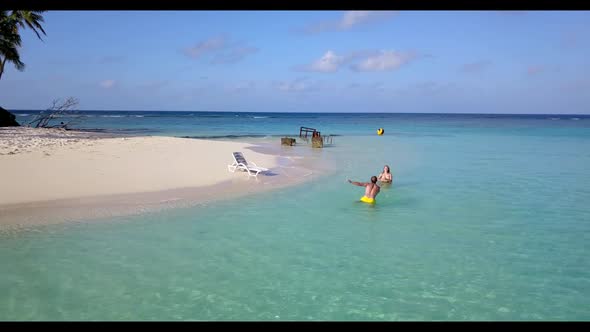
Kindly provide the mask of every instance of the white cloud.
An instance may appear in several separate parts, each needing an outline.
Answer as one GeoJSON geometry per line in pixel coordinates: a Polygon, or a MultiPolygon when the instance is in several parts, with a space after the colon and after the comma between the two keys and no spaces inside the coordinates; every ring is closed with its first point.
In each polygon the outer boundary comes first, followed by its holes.
{"type": "Polygon", "coordinates": [[[314,62],[308,66],[304,66],[303,69],[308,71],[321,72],[327,73],[330,72],[334,72],[338,70],[340,65],[342,65],[345,61],[345,57],[336,55],[333,51],[329,50],[319,59],[314,62]]]}
{"type": "Polygon", "coordinates": [[[347,11],[337,20],[328,20],[310,25],[305,28],[306,33],[318,33],[326,31],[341,31],[348,30],[354,27],[362,24],[373,23],[386,20],[392,17],[397,12],[391,11],[347,11]]]}
{"type": "Polygon", "coordinates": [[[216,36],[200,42],[193,46],[185,49],[184,52],[186,55],[192,58],[197,58],[204,54],[222,49],[226,45],[226,41],[225,37],[221,36],[216,36]]]}
{"type": "Polygon", "coordinates": [[[406,53],[402,53],[395,51],[390,51],[384,50],[366,58],[357,64],[352,66],[352,69],[358,71],[388,71],[396,69],[414,59],[416,57],[412,54],[406,53]]]}
{"type": "Polygon", "coordinates": [[[364,11],[348,11],[344,13],[344,14],[339,23],[339,27],[342,29],[348,29],[354,26],[367,21],[371,19],[371,17],[380,12],[364,11]]]}
{"type": "Polygon", "coordinates": [[[235,63],[240,61],[249,55],[258,52],[258,48],[249,46],[234,42],[225,36],[216,36],[200,42],[193,46],[183,50],[184,54],[189,57],[195,59],[210,55],[210,64],[226,64],[235,63]]]}
{"type": "Polygon", "coordinates": [[[116,81],[111,79],[107,79],[109,80],[104,80],[99,83],[99,84],[102,88],[109,89],[113,87],[115,85],[116,81]]]}
{"type": "Polygon", "coordinates": [[[397,13],[394,11],[346,11],[343,15],[339,21],[337,27],[341,30],[347,30],[352,28],[357,25],[376,22],[388,19],[393,17],[397,13]]]}
{"type": "Polygon", "coordinates": [[[297,70],[314,72],[331,73],[338,71],[341,66],[354,62],[357,62],[349,67],[356,71],[388,71],[393,70],[411,61],[417,57],[415,53],[409,52],[405,53],[385,50],[379,51],[364,50],[351,52],[343,55],[337,55],[333,50],[328,50],[321,58],[307,65],[293,67],[297,70]]]}

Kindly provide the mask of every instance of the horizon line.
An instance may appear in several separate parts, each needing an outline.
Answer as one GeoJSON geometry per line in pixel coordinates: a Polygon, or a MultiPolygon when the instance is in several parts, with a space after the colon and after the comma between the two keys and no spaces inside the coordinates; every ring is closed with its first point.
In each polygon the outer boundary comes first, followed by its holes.
{"type": "MultiPolygon", "coordinates": [[[[583,114],[573,113],[489,113],[467,112],[301,112],[279,111],[198,111],[176,110],[109,110],[105,109],[101,110],[83,109],[78,110],[72,110],[72,112],[152,112],[170,112],[203,113],[270,113],[293,114],[450,114],[473,115],[563,115],[590,116],[590,113],[583,114]]],[[[47,109],[16,109],[12,110],[6,110],[10,112],[32,111],[36,112],[47,111],[47,109]]]]}

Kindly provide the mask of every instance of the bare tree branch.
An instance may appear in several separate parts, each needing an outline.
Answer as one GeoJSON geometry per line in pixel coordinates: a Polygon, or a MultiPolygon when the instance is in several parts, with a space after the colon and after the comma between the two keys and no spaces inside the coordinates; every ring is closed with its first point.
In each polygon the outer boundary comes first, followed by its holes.
{"type": "Polygon", "coordinates": [[[67,129],[68,125],[76,120],[72,119],[66,123],[62,122],[59,124],[54,125],[50,125],[51,121],[56,118],[69,115],[73,115],[77,113],[74,109],[78,106],[79,102],[77,98],[71,97],[62,102],[60,99],[53,100],[51,106],[45,111],[40,113],[31,121],[26,125],[36,128],[62,128],[67,129]]]}

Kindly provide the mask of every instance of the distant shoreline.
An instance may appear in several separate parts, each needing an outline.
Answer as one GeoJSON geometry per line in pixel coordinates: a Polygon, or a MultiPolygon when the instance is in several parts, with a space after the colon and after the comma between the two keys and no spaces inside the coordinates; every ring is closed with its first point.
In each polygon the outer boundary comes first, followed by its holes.
{"type": "MultiPolygon", "coordinates": [[[[91,113],[110,112],[127,112],[136,113],[140,112],[151,113],[164,113],[168,112],[173,113],[213,113],[246,114],[312,114],[331,115],[329,114],[339,115],[343,114],[350,115],[395,115],[460,115],[485,116],[568,116],[580,116],[590,118],[590,114],[562,113],[497,113],[443,112],[372,112],[368,111],[358,112],[289,112],[267,111],[200,111],[178,110],[77,110],[74,112],[87,112],[91,113]]],[[[21,112],[42,112],[46,110],[21,109],[7,109],[10,113],[21,112]]]]}

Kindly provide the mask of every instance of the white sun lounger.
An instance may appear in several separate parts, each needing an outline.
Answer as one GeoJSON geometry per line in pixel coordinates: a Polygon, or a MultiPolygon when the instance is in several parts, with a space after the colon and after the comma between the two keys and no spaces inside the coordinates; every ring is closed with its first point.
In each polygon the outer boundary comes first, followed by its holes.
{"type": "Polygon", "coordinates": [[[246,160],[241,152],[233,152],[232,154],[234,161],[231,165],[228,165],[228,170],[233,173],[237,169],[248,172],[249,176],[257,177],[259,173],[268,171],[268,169],[257,165],[255,163],[246,161],[246,160]]]}

